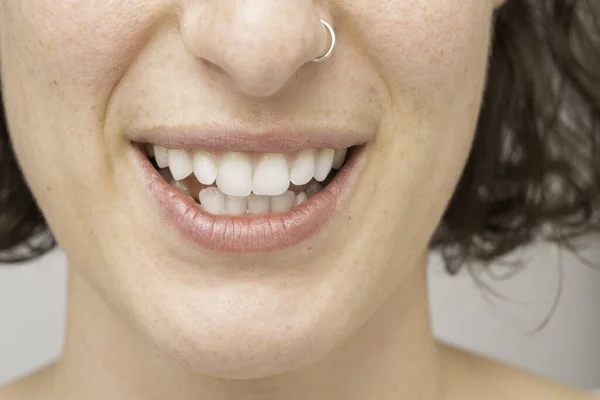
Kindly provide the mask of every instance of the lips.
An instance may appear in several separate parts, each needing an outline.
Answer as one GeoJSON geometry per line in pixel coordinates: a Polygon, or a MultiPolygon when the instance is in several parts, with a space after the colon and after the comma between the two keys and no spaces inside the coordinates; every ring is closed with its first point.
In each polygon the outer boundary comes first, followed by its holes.
{"type": "MultiPolygon", "coordinates": [[[[309,197],[304,194],[292,209],[278,213],[277,205],[282,202],[289,191],[279,197],[269,212],[258,214],[233,215],[229,214],[218,215],[210,213],[197,203],[199,196],[191,196],[180,189],[181,183],[174,185],[164,179],[149,159],[144,147],[134,142],[129,153],[132,163],[137,167],[151,200],[157,208],[162,219],[187,241],[197,246],[215,251],[233,253],[259,253],[280,250],[299,245],[305,240],[318,234],[342,205],[359,173],[364,146],[355,146],[350,149],[347,160],[343,166],[319,192],[309,197]]],[[[204,191],[204,196],[210,195],[214,197],[216,188],[209,188],[204,191]]],[[[282,148],[281,142],[275,143],[271,141],[267,148],[282,148]]],[[[290,141],[282,146],[302,147],[298,142],[290,141]]],[[[336,143],[350,144],[349,140],[342,137],[336,143]]],[[[232,197],[228,201],[239,203],[240,198],[232,197]]],[[[180,138],[186,136],[179,136],[178,144],[182,142],[180,138]]],[[[253,140],[253,146],[258,147],[253,140]]],[[[168,143],[173,144],[172,138],[168,143]]],[[[213,141],[213,145],[220,144],[213,141]]]]}

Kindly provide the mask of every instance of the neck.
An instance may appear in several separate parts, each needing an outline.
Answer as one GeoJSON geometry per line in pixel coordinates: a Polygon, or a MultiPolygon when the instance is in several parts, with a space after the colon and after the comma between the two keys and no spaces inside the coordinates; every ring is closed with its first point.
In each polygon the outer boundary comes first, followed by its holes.
{"type": "Polygon", "coordinates": [[[403,399],[436,400],[439,384],[439,358],[438,349],[431,332],[427,299],[425,258],[421,265],[415,266],[397,290],[385,301],[368,321],[334,351],[316,364],[280,375],[257,380],[225,380],[200,375],[162,354],[128,322],[117,314],[77,272],[77,268],[71,265],[67,338],[63,356],[53,372],[54,391],[60,399],[83,399],[146,400],[170,398],[174,399],[249,400],[260,399],[297,400],[309,398],[313,400],[362,400],[375,398],[380,400],[403,399]]]}

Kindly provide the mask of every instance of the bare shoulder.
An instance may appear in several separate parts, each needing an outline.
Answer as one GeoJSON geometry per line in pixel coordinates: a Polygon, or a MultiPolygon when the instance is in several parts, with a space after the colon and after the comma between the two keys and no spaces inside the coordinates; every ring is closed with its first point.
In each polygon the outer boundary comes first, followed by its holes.
{"type": "Polygon", "coordinates": [[[17,380],[19,381],[12,382],[5,386],[0,386],[0,400],[23,400],[27,397],[23,389],[23,380],[17,380]]]}
{"type": "Polygon", "coordinates": [[[588,393],[572,388],[523,370],[446,345],[440,344],[443,357],[443,368],[447,373],[443,383],[449,395],[448,400],[460,399],[465,400],[477,399],[496,400],[515,400],[519,399],[534,400],[595,400],[599,398],[588,393]]]}
{"type": "Polygon", "coordinates": [[[49,384],[49,376],[53,366],[49,366],[33,373],[27,376],[10,383],[6,386],[0,387],[0,400],[44,400],[52,398],[52,385],[49,384]]]}

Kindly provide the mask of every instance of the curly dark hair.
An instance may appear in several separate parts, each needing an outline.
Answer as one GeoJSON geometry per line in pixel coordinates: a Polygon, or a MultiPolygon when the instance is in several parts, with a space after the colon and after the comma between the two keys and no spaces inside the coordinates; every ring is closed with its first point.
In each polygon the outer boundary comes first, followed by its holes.
{"type": "MultiPolygon", "coordinates": [[[[566,244],[576,237],[600,230],[600,7],[600,0],[508,0],[496,11],[486,87],[472,150],[457,187],[430,244],[431,249],[441,250],[449,273],[456,273],[463,264],[472,261],[490,261],[538,238],[566,244]]],[[[9,140],[3,111],[0,123],[0,262],[17,262],[29,260],[45,253],[56,245],[43,216],[20,170],[9,140]]]]}

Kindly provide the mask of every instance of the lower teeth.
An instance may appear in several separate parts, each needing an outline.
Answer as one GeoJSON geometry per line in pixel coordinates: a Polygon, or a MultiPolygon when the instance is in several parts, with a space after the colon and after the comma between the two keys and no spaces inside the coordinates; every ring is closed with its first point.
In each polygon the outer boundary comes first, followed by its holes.
{"type": "Polygon", "coordinates": [[[285,213],[307,201],[307,199],[322,190],[323,185],[313,179],[303,190],[299,189],[295,191],[289,190],[282,194],[277,196],[261,196],[253,194],[243,197],[225,195],[217,186],[205,186],[195,182],[198,186],[193,189],[186,182],[174,180],[168,168],[163,168],[158,170],[165,181],[169,182],[172,186],[192,199],[205,211],[210,214],[219,215],[250,215],[274,213],[285,213]]]}

